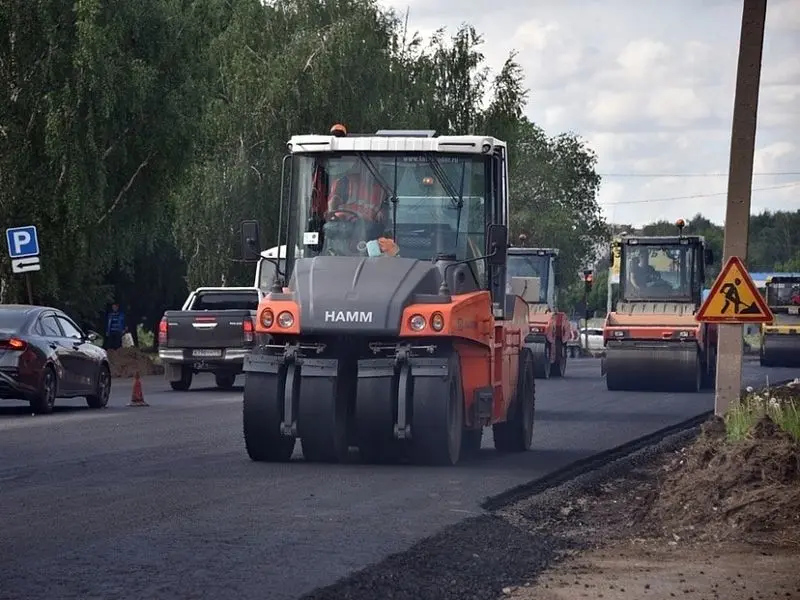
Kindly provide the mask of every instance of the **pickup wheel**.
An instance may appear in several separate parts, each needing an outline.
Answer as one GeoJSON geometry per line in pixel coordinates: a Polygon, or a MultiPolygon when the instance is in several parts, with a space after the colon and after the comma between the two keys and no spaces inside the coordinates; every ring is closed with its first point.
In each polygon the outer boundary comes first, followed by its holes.
{"type": "Polygon", "coordinates": [[[181,378],[176,381],[170,381],[170,385],[173,390],[178,391],[187,391],[190,387],[192,382],[193,374],[191,368],[187,366],[183,366],[181,370],[181,378]]]}
{"type": "Polygon", "coordinates": [[[226,389],[232,389],[235,383],[236,375],[235,373],[225,372],[216,372],[215,375],[215,380],[217,388],[226,389]]]}

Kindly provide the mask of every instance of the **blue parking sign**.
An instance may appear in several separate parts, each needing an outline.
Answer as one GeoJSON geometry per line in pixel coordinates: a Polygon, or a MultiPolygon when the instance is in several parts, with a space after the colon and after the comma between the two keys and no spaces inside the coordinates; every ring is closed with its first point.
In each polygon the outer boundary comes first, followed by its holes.
{"type": "Polygon", "coordinates": [[[13,259],[36,256],[39,254],[39,247],[36,226],[21,226],[23,227],[9,228],[6,231],[7,243],[9,252],[9,256],[13,259]]]}

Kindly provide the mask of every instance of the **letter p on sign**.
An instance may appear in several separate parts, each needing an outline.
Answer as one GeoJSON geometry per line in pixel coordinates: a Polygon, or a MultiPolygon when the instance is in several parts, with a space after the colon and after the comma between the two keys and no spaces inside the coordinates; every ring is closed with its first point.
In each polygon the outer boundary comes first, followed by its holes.
{"type": "Polygon", "coordinates": [[[35,256],[39,254],[38,238],[37,231],[35,226],[25,226],[23,227],[10,228],[6,230],[6,235],[10,258],[14,259],[35,256]]]}

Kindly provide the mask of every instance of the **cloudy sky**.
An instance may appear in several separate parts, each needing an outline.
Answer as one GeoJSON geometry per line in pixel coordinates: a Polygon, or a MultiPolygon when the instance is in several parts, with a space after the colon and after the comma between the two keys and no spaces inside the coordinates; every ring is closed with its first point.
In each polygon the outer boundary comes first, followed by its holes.
{"type": "MultiPolygon", "coordinates": [[[[567,131],[579,133],[598,154],[598,171],[604,176],[599,199],[610,221],[640,225],[659,218],[690,218],[699,211],[719,224],[724,221],[732,109],[743,0],[505,0],[491,3],[484,0],[383,0],[383,4],[409,14],[410,28],[425,36],[444,25],[451,31],[467,21],[484,35],[484,52],[491,68],[498,70],[510,50],[516,50],[527,75],[527,86],[531,91],[526,115],[551,134],[567,131]]],[[[770,0],[767,16],[751,212],[767,209],[800,210],[800,0],[770,0]]]]}

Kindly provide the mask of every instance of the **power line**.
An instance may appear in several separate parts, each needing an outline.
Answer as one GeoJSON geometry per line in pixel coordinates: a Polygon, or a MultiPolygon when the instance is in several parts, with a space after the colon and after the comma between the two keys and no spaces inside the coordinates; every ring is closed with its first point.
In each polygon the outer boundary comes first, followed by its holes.
{"type": "MultiPolygon", "coordinates": [[[[723,196],[727,196],[727,192],[720,192],[718,193],[699,194],[693,195],[668,197],[637,200],[622,201],[602,203],[601,206],[636,204],[642,204],[658,202],[693,199],[723,196]]],[[[800,181],[796,181],[790,183],[772,186],[768,186],[759,188],[753,188],[751,192],[756,192],[788,188],[800,185],[800,181]]]]}
{"type": "MultiPolygon", "coordinates": [[[[599,176],[604,177],[633,178],[680,178],[727,177],[728,173],[636,173],[598,173],[599,176]]],[[[795,176],[800,175],[800,171],[794,172],[765,172],[753,173],[754,176],[795,176]]]]}

